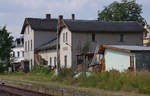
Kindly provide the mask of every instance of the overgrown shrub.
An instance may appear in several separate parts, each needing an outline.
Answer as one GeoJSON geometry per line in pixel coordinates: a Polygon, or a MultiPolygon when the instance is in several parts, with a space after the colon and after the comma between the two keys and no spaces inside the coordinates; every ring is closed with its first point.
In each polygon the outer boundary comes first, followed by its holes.
{"type": "Polygon", "coordinates": [[[0,63],[0,73],[5,72],[3,71],[8,71],[8,64],[0,63]]]}
{"type": "Polygon", "coordinates": [[[63,68],[65,69],[61,69],[61,70],[58,75],[58,76],[60,79],[63,78],[70,76],[72,77],[74,74],[73,70],[71,69],[63,68]]]}
{"type": "MultiPolygon", "coordinates": [[[[32,73],[37,74],[39,75],[37,76],[43,79],[48,77],[47,81],[48,80],[50,80],[53,82],[60,82],[64,84],[76,86],[89,87],[97,88],[102,89],[118,91],[120,90],[127,91],[138,91],[141,93],[143,93],[150,94],[150,72],[146,71],[138,72],[127,72],[129,71],[123,72],[121,73],[115,70],[113,70],[109,72],[95,73],[91,73],[91,75],[87,77],[85,72],[82,73],[78,78],[74,78],[74,71],[71,69],[61,69],[61,70],[57,76],[52,72],[51,73],[47,65],[42,67],[38,66],[34,66],[32,69],[32,73]]],[[[36,80],[35,78],[34,80],[36,80]]]]}
{"type": "Polygon", "coordinates": [[[50,70],[48,65],[42,66],[34,65],[32,68],[31,72],[35,74],[37,73],[38,74],[43,74],[47,75],[50,74],[50,70]]]}
{"type": "Polygon", "coordinates": [[[74,83],[74,77],[73,79],[74,71],[71,69],[63,68],[63,70],[62,68],[57,76],[54,76],[50,79],[53,81],[61,81],[61,83],[68,84],[68,85],[74,83]]]}
{"type": "Polygon", "coordinates": [[[38,73],[40,68],[39,67],[36,63],[32,68],[31,71],[33,73],[38,73]]]}
{"type": "Polygon", "coordinates": [[[79,86],[92,87],[96,87],[97,85],[97,83],[99,79],[98,80],[98,75],[94,74],[93,74],[88,77],[87,77],[85,72],[83,72],[79,77],[78,79],[77,77],[78,84],[79,86]]]}

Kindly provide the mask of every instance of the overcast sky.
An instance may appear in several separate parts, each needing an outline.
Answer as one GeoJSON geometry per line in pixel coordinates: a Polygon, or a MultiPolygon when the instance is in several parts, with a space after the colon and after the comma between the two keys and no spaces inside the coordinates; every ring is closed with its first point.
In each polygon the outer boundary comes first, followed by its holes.
{"type": "MultiPolygon", "coordinates": [[[[96,19],[97,17],[98,10],[103,10],[104,6],[106,6],[113,2],[114,1],[121,1],[119,0],[0,0],[0,26],[2,26],[6,25],[9,32],[11,32],[14,37],[18,37],[20,36],[20,32],[24,21],[24,18],[28,17],[43,18],[44,18],[46,13],[50,13],[53,19],[58,17],[58,15],[64,15],[64,18],[71,18],[71,14],[74,13],[76,14],[76,18],[81,19],[96,19]]],[[[149,24],[150,24],[150,0],[137,0],[138,3],[143,5],[143,12],[142,16],[146,19],[149,24]]]]}

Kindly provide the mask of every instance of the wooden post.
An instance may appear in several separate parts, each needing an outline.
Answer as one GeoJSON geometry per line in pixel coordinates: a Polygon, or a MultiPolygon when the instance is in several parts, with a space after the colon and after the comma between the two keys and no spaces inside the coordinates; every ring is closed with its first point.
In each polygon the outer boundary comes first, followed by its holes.
{"type": "Polygon", "coordinates": [[[130,56],[130,66],[129,70],[132,71],[134,71],[134,56],[130,56]]]}

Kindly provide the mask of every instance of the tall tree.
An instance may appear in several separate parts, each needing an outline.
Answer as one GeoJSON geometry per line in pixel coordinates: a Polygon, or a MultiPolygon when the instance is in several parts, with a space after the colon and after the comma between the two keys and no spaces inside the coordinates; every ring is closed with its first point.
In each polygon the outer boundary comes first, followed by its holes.
{"type": "Polygon", "coordinates": [[[113,3],[106,7],[102,11],[98,13],[98,17],[99,21],[136,21],[142,24],[143,26],[144,24],[144,19],[141,15],[142,11],[142,5],[141,5],[137,3],[136,4],[136,0],[123,0],[120,2],[114,1],[113,3]]]}
{"type": "Polygon", "coordinates": [[[6,26],[4,26],[4,27],[0,29],[0,60],[4,61],[2,60],[7,61],[8,64],[10,59],[10,54],[12,47],[13,38],[10,34],[6,29],[6,26]]]}

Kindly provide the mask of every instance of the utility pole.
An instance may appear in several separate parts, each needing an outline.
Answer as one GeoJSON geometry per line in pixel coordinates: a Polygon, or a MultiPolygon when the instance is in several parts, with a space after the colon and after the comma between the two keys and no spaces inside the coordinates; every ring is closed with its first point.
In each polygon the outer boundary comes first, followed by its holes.
{"type": "Polygon", "coordinates": [[[56,74],[57,76],[60,70],[60,57],[59,44],[59,29],[60,29],[63,17],[61,14],[58,19],[57,30],[57,44],[56,48],[57,52],[57,63],[56,70],[56,74]]]}

